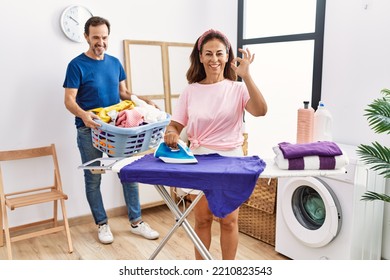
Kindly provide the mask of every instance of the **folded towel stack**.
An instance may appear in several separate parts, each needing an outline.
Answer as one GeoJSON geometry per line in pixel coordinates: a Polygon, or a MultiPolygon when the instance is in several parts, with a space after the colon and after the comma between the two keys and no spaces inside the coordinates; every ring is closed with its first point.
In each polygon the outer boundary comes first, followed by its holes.
{"type": "Polygon", "coordinates": [[[340,149],[336,143],[329,141],[321,141],[317,142],[300,144],[292,144],[285,142],[279,143],[278,146],[272,147],[275,154],[275,162],[280,169],[291,170],[330,170],[343,168],[349,164],[349,160],[346,154],[340,149]]]}

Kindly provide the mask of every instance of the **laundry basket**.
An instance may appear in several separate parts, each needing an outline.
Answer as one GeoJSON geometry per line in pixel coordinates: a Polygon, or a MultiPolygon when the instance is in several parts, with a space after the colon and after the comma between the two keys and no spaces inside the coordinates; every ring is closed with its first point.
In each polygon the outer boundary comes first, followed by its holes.
{"type": "Polygon", "coordinates": [[[112,157],[127,157],[146,151],[155,147],[158,145],[163,136],[163,132],[170,121],[170,115],[167,113],[167,119],[153,123],[141,125],[136,127],[128,128],[119,127],[97,120],[97,122],[102,125],[96,129],[91,129],[92,140],[94,147],[112,157]]]}

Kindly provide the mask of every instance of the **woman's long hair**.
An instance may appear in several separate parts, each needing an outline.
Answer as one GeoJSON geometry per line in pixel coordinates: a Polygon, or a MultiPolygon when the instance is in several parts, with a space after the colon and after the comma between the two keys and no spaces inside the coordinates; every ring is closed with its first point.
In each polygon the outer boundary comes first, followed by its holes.
{"type": "Polygon", "coordinates": [[[225,46],[228,54],[228,61],[225,65],[224,72],[224,78],[234,81],[237,80],[237,76],[235,72],[230,65],[234,57],[233,51],[232,51],[230,43],[225,35],[219,31],[218,31],[212,29],[207,31],[201,36],[197,40],[194,46],[190,56],[190,62],[191,64],[188,70],[186,75],[187,79],[190,84],[194,83],[199,82],[206,78],[206,75],[203,64],[200,61],[200,54],[203,49],[203,45],[207,42],[213,39],[217,39],[222,42],[225,46]]]}

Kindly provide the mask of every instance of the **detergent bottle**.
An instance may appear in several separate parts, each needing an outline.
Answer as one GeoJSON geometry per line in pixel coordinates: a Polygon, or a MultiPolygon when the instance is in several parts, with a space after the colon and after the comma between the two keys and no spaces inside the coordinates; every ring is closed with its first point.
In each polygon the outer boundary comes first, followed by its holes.
{"type": "Polygon", "coordinates": [[[297,143],[300,144],[305,143],[309,143],[313,141],[313,137],[314,115],[314,109],[310,107],[309,106],[309,101],[304,101],[304,107],[299,109],[298,108],[297,127],[297,143]]]}
{"type": "Polygon", "coordinates": [[[314,124],[313,137],[313,141],[332,141],[332,123],[333,119],[331,114],[326,108],[323,102],[321,101],[320,101],[317,109],[314,115],[314,124]]]}

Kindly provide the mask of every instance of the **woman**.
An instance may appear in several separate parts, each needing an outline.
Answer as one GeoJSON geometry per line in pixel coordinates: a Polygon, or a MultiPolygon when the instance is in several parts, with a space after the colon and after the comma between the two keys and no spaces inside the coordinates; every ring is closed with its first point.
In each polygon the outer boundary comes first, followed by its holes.
{"type": "MultiPolygon", "coordinates": [[[[244,109],[254,116],[264,116],[267,111],[267,104],[262,94],[254,82],[249,71],[249,65],[253,62],[254,57],[249,50],[238,49],[242,54],[242,58],[235,58],[229,41],[224,34],[212,29],[207,31],[198,38],[190,56],[191,65],[187,72],[188,85],[180,96],[176,107],[172,115],[171,121],[166,130],[164,140],[168,146],[176,148],[181,131],[186,127],[190,148],[194,154],[201,154],[218,153],[224,156],[243,156],[242,146],[243,142],[242,126],[244,109]],[[241,77],[243,82],[236,82],[237,75],[241,77]]],[[[238,241],[238,208],[220,220],[221,235],[220,239],[222,254],[222,259],[234,259],[237,251],[238,241]]],[[[213,213],[209,210],[207,198],[203,196],[195,208],[195,231],[208,250],[211,243],[211,227],[213,220],[213,213]]],[[[199,253],[195,251],[195,259],[203,259],[199,253]]]]}

